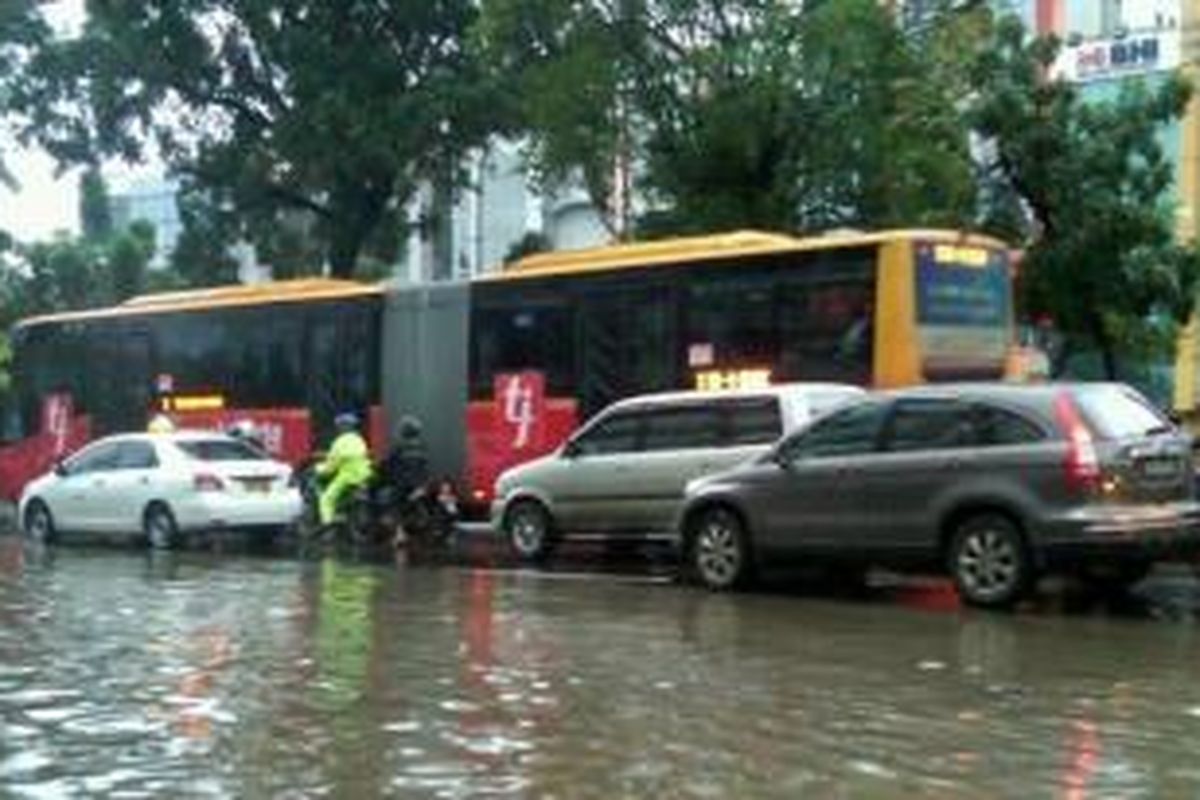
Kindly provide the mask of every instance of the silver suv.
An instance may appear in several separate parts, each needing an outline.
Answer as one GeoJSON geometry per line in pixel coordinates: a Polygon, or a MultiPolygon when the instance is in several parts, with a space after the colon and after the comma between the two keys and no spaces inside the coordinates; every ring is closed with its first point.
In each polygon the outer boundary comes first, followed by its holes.
{"type": "Polygon", "coordinates": [[[700,582],[718,590],[744,583],[759,565],[786,557],[915,568],[942,567],[952,576],[964,601],[981,606],[1007,606],[1020,599],[1041,572],[1070,569],[1120,587],[1142,578],[1158,556],[1195,553],[1200,539],[1200,508],[1194,498],[1190,440],[1136,391],[1124,385],[1099,383],[1032,386],[986,385],[943,386],[881,394],[841,410],[788,438],[750,465],[690,483],[677,525],[686,565],[700,582]]]}
{"type": "Polygon", "coordinates": [[[517,556],[531,561],[545,557],[563,536],[582,534],[622,539],[661,535],[669,538],[686,482],[700,476],[726,469],[761,454],[782,436],[841,405],[865,395],[862,389],[845,384],[783,384],[757,390],[676,393],[640,396],[618,402],[598,414],[553,454],[506,471],[497,481],[492,516],[494,527],[504,532],[517,556]]]}

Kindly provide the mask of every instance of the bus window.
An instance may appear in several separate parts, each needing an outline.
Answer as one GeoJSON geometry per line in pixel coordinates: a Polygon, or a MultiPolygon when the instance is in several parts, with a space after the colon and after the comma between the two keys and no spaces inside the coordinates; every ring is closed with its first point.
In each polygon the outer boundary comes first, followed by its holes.
{"type": "Polygon", "coordinates": [[[692,365],[730,369],[739,368],[771,368],[775,362],[779,344],[775,318],[775,278],[770,274],[743,275],[740,271],[730,276],[728,269],[715,274],[697,275],[687,288],[687,300],[684,306],[687,322],[686,344],[712,347],[713,365],[692,365]]]}
{"type": "Polygon", "coordinates": [[[675,295],[667,287],[635,283],[627,288],[581,289],[578,296],[579,324],[577,333],[579,369],[577,396],[584,416],[591,415],[616,400],[631,395],[675,386],[678,378],[676,366],[678,349],[675,334],[675,295]]]}
{"type": "Polygon", "coordinates": [[[519,304],[515,302],[479,311],[473,321],[472,374],[471,395],[479,400],[492,395],[494,378],[497,374],[527,370],[539,370],[546,376],[547,392],[570,396],[574,387],[574,342],[571,313],[565,302],[558,305],[519,304]]]}
{"type": "Polygon", "coordinates": [[[779,290],[779,334],[780,348],[777,380],[831,380],[867,385],[871,383],[874,348],[874,327],[876,276],[875,253],[874,249],[843,254],[820,262],[796,267],[781,279],[779,290]]]}

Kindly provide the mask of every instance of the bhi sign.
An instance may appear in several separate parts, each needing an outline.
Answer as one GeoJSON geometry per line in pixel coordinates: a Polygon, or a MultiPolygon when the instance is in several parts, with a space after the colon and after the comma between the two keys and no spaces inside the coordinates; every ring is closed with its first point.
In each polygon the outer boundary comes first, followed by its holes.
{"type": "Polygon", "coordinates": [[[1064,48],[1055,65],[1054,75],[1073,82],[1085,82],[1118,78],[1177,68],[1180,63],[1180,47],[1178,30],[1145,35],[1131,35],[1115,39],[1092,40],[1064,48]]]}

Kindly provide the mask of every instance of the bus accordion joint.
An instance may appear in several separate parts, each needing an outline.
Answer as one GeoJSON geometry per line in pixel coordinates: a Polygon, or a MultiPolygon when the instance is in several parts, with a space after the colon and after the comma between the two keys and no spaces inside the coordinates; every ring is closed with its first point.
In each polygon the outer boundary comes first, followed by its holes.
{"type": "Polygon", "coordinates": [[[771,384],[771,370],[763,368],[753,368],[751,369],[718,369],[698,371],[694,373],[695,389],[701,391],[713,391],[762,388],[771,384]]]}

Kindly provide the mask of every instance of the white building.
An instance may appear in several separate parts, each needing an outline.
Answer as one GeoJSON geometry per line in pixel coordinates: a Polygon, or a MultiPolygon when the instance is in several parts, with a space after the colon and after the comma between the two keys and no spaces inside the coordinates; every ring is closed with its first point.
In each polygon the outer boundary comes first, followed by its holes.
{"type": "Polygon", "coordinates": [[[538,237],[551,249],[575,249],[606,244],[612,237],[586,192],[578,185],[565,186],[553,192],[543,192],[526,170],[521,144],[497,139],[485,150],[473,154],[467,162],[468,184],[451,193],[426,185],[409,206],[408,218],[410,235],[396,273],[410,282],[464,279],[498,270],[513,247],[528,237],[538,237]]]}

